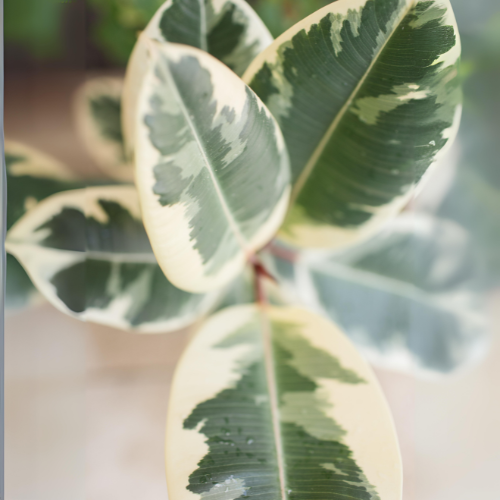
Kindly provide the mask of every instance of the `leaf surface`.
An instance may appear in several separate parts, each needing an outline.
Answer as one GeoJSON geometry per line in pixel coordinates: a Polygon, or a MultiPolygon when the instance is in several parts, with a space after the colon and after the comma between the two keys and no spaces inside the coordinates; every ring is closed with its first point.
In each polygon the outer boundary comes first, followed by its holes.
{"type": "Polygon", "coordinates": [[[166,443],[167,481],[170,499],[205,498],[232,500],[241,498],[276,499],[328,499],[399,500],[401,496],[401,466],[398,447],[389,411],[372,372],[343,334],[332,323],[303,309],[248,305],[226,309],[210,319],[196,335],[177,368],[170,397],[166,443]]]}
{"type": "MultiPolygon", "coordinates": [[[[144,32],[144,36],[162,43],[168,42],[189,45],[205,51],[217,58],[241,76],[255,57],[272,42],[273,38],[259,17],[245,0],[167,0],[150,21],[144,32]]],[[[128,63],[123,103],[124,111],[124,131],[128,150],[132,151],[135,138],[135,122],[138,95],[147,69],[147,46],[139,39],[128,63]]]]}
{"type": "Polygon", "coordinates": [[[289,160],[280,131],[274,119],[250,89],[229,69],[210,55],[191,47],[171,44],[167,46],[152,42],[149,69],[141,92],[138,122],[136,161],[136,177],[145,225],[157,259],[167,277],[178,287],[193,292],[207,291],[227,284],[241,272],[248,257],[271,239],[281,224],[288,205],[290,186],[289,160]]]}
{"type": "Polygon", "coordinates": [[[301,252],[293,263],[282,258],[266,256],[269,267],[292,297],[327,316],[341,326],[349,337],[371,362],[381,367],[425,375],[445,374],[461,369],[475,361],[486,351],[489,338],[484,305],[485,299],[479,281],[481,264],[477,252],[464,229],[453,222],[420,214],[406,214],[387,225],[383,232],[371,239],[346,251],[335,253],[301,252]]]}
{"type": "Polygon", "coordinates": [[[63,312],[82,319],[121,328],[147,333],[164,332],[181,328],[192,323],[214,306],[218,298],[217,294],[195,295],[177,289],[164,276],[156,261],[141,220],[137,192],[133,186],[107,186],[68,191],[54,195],[40,203],[13,226],[7,234],[6,247],[22,264],[37,287],[51,303],[63,312]]]}
{"type": "Polygon", "coordinates": [[[440,153],[454,138],[459,124],[461,95],[458,74],[460,42],[449,0],[338,0],[292,27],[256,58],[243,77],[276,117],[281,127],[290,154],[293,180],[292,202],[281,237],[296,245],[306,247],[340,247],[374,231],[382,222],[396,214],[406,203],[429,166],[436,162],[440,153]]]}

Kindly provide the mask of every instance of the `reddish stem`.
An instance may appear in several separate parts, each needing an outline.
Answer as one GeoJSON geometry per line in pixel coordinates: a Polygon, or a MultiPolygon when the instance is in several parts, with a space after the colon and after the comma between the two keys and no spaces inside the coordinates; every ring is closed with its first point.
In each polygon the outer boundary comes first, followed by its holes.
{"type": "Polygon", "coordinates": [[[255,291],[256,299],[258,303],[263,304],[267,303],[267,298],[264,289],[264,279],[269,279],[274,282],[277,283],[276,279],[265,267],[255,255],[250,258],[250,262],[252,265],[254,270],[255,284],[255,291]]]}

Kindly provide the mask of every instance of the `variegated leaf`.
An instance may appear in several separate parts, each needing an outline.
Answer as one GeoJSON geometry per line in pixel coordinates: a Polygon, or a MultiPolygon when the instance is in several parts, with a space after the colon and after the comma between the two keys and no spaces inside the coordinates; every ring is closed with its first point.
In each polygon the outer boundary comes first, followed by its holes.
{"type": "MultiPolygon", "coordinates": [[[[81,185],[69,169],[53,158],[29,146],[14,141],[6,140],[5,145],[5,157],[7,188],[7,230],[26,213],[26,211],[34,207],[43,199],[55,193],[68,189],[72,189],[81,185]]],[[[40,300],[40,296],[22,267],[13,255],[8,255],[6,263],[6,292],[5,303],[7,308],[12,309],[20,308],[40,300]]]]}
{"type": "MultiPolygon", "coordinates": [[[[145,37],[162,42],[169,42],[189,45],[206,51],[224,63],[241,76],[254,58],[272,42],[273,38],[259,17],[245,0],[167,0],[151,20],[144,32],[145,37]]],[[[123,102],[124,114],[123,127],[128,150],[132,153],[135,136],[135,124],[137,99],[147,68],[147,46],[139,39],[130,58],[127,69],[126,82],[123,102]]]]}
{"type": "Polygon", "coordinates": [[[38,288],[52,304],[62,311],[81,319],[146,333],[162,332],[181,328],[193,322],[209,310],[217,302],[218,294],[202,295],[189,294],[174,287],[164,276],[155,259],[142,223],[137,193],[133,186],[106,186],[64,192],[51,196],[32,209],[11,228],[7,235],[6,247],[23,265],[38,288]]]}
{"type": "Polygon", "coordinates": [[[288,205],[290,186],[289,160],[280,131],[274,119],[250,89],[229,69],[207,53],[188,46],[151,42],[150,66],[141,92],[139,109],[136,159],[136,177],[145,225],[157,259],[168,279],[178,287],[193,292],[207,291],[227,284],[241,272],[248,257],[271,239],[281,224],[288,205]]]}
{"type": "Polygon", "coordinates": [[[126,161],[121,119],[122,114],[121,110],[122,106],[121,102],[123,87],[123,80],[119,78],[105,77],[89,79],[78,89],[75,96],[74,113],[77,130],[91,157],[102,170],[110,177],[118,180],[127,181],[133,181],[133,165],[126,161]]]}
{"type": "Polygon", "coordinates": [[[226,309],[210,319],[195,337],[178,366],[171,391],[167,424],[166,449],[167,484],[171,500],[203,499],[232,500],[242,498],[294,500],[326,499],[401,500],[401,465],[396,437],[388,409],[372,372],[343,334],[332,323],[303,309],[248,305],[226,309]]]}
{"type": "Polygon", "coordinates": [[[293,185],[291,206],[281,236],[293,244],[305,247],[337,247],[345,245],[372,232],[404,206],[429,166],[437,161],[443,148],[451,143],[458,129],[461,96],[458,74],[460,43],[454,17],[449,0],[338,0],[292,27],[256,58],[243,77],[276,117],[282,129],[291,159],[293,185]]]}
{"type": "Polygon", "coordinates": [[[473,363],[485,352],[489,339],[484,296],[479,282],[481,264],[476,250],[464,229],[453,222],[420,214],[406,214],[387,225],[383,232],[371,239],[346,251],[334,253],[306,252],[297,253],[294,263],[282,247],[274,247],[264,258],[271,272],[275,274],[290,297],[329,317],[340,325],[355,344],[371,362],[381,367],[425,375],[450,373],[473,363]]]}

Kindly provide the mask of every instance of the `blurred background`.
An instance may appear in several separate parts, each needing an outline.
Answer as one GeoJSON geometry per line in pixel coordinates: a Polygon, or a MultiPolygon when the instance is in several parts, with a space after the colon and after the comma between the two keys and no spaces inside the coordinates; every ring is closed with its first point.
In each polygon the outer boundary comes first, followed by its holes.
{"type": "MultiPolygon", "coordinates": [[[[139,336],[105,327],[81,323],[64,315],[42,302],[31,309],[8,313],[6,329],[6,500],[107,500],[111,498],[157,500],[167,498],[163,469],[164,425],[169,386],[175,363],[189,339],[189,330],[167,335],[139,336]]],[[[465,262],[481,295],[486,325],[480,356],[452,374],[438,377],[386,369],[381,361],[375,368],[391,406],[399,435],[405,470],[404,500],[499,500],[500,490],[496,476],[500,468],[500,401],[498,387],[500,376],[500,8],[499,0],[451,0],[462,36],[464,108],[459,136],[454,146],[409,210],[460,224],[474,250],[474,261],[465,262]]],[[[163,1],[159,0],[5,0],[5,137],[40,149],[68,165],[82,176],[93,177],[100,171],[76,134],[73,109],[74,90],[94,75],[121,76],[137,36],[163,1]]],[[[323,0],[249,0],[275,37],[302,18],[330,2],[323,0]]]]}

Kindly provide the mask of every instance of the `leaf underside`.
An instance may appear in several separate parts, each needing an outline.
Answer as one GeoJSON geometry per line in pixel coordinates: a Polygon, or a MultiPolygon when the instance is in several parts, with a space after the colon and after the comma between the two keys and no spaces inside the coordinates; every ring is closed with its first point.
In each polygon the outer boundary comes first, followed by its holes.
{"type": "Polygon", "coordinates": [[[478,282],[481,266],[476,249],[464,229],[452,222],[416,213],[402,215],[386,226],[383,231],[371,239],[346,251],[329,254],[305,251],[295,256],[295,261],[285,260],[281,246],[265,253],[263,258],[284,289],[288,290],[295,300],[323,313],[342,327],[348,336],[371,362],[380,367],[425,375],[450,373],[475,362],[485,350],[488,340],[488,329],[485,323],[484,296],[478,282]]]}

